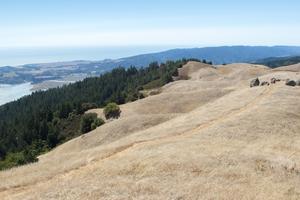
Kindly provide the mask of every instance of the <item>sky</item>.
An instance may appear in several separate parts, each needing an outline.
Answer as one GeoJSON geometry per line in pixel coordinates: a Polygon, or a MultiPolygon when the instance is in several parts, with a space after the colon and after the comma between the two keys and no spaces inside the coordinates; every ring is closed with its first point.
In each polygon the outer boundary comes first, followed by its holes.
{"type": "Polygon", "coordinates": [[[233,45],[300,45],[300,0],[249,0],[245,1],[239,0],[151,0],[147,1],[137,0],[9,0],[0,0],[0,48],[35,47],[108,46],[153,46],[157,45],[164,46],[187,46],[191,47],[233,45]]]}

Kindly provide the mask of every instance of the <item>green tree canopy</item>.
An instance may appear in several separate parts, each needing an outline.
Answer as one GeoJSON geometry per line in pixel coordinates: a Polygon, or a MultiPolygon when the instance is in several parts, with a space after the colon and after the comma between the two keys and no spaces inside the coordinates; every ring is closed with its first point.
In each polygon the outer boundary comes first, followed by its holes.
{"type": "Polygon", "coordinates": [[[103,112],[104,112],[104,114],[107,120],[108,119],[114,118],[116,119],[117,117],[118,119],[121,113],[120,107],[115,103],[110,103],[106,105],[103,112]]]}
{"type": "Polygon", "coordinates": [[[116,103],[108,105],[106,109],[107,113],[105,116],[109,118],[117,118],[120,114],[119,105],[140,99],[144,97],[141,90],[151,89],[160,87],[172,81],[172,76],[177,76],[177,69],[187,63],[191,59],[184,59],[176,61],[168,61],[164,63],[155,62],[144,68],[137,68],[133,66],[128,68],[118,67],[109,72],[101,74],[99,77],[90,77],[76,83],[57,88],[53,88],[46,91],[37,91],[16,101],[0,106],[0,169],[11,167],[35,161],[37,156],[71,139],[89,131],[104,123],[104,120],[99,119],[94,115],[84,116],[85,111],[94,108],[103,107],[112,101],[116,103]]]}
{"type": "Polygon", "coordinates": [[[101,119],[97,118],[97,114],[95,113],[87,113],[89,114],[84,114],[81,119],[80,126],[81,133],[85,133],[90,132],[90,131],[95,129],[99,126],[100,126],[104,124],[104,121],[101,119]]]}

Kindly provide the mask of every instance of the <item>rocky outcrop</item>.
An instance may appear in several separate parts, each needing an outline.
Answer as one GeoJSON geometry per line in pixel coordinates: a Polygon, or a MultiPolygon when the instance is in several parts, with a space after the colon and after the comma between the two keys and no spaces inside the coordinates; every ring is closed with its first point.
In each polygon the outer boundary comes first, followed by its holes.
{"type": "Polygon", "coordinates": [[[275,84],[277,81],[277,79],[276,78],[272,78],[271,80],[271,84],[275,84]]]}
{"type": "Polygon", "coordinates": [[[260,82],[258,78],[255,79],[250,82],[250,87],[255,87],[260,85],[260,82]]]}
{"type": "Polygon", "coordinates": [[[293,80],[287,79],[286,81],[286,85],[290,86],[294,86],[292,87],[296,86],[296,82],[293,80]]]}

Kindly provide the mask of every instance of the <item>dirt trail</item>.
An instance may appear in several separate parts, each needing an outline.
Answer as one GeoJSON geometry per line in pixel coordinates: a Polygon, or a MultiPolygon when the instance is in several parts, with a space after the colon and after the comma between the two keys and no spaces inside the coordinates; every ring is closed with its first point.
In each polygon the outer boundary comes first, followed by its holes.
{"type": "Polygon", "coordinates": [[[272,95],[272,94],[275,90],[276,86],[274,85],[275,86],[267,87],[265,91],[256,98],[244,106],[240,108],[235,109],[225,113],[219,117],[211,120],[191,130],[178,134],[175,135],[162,137],[151,140],[140,141],[133,143],[128,147],[123,149],[123,150],[115,152],[115,153],[107,158],[111,158],[122,153],[126,153],[126,151],[130,150],[140,145],[145,146],[143,145],[152,144],[159,144],[167,142],[175,141],[192,136],[196,134],[199,134],[199,132],[216,124],[221,123],[226,120],[230,119],[232,117],[245,111],[250,109],[258,103],[264,99],[267,98],[272,95]]]}

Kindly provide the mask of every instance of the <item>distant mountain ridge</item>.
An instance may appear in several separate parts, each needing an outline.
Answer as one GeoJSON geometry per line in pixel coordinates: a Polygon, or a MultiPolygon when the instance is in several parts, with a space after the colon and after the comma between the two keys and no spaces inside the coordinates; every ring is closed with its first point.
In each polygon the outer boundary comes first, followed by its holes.
{"type": "Polygon", "coordinates": [[[269,67],[274,68],[284,66],[292,65],[300,63],[300,56],[289,56],[287,57],[273,57],[260,60],[256,61],[255,64],[260,64],[265,65],[269,67]]]}
{"type": "Polygon", "coordinates": [[[188,58],[205,59],[211,61],[215,64],[231,63],[238,62],[252,62],[260,59],[272,57],[278,57],[289,56],[300,55],[300,47],[294,46],[275,46],[271,47],[263,46],[222,46],[220,47],[208,47],[200,48],[178,49],[174,49],[162,52],[134,56],[122,59],[122,63],[126,64],[128,63],[137,65],[142,64],[146,64],[142,62],[149,62],[155,60],[160,62],[164,62],[167,60],[172,60],[184,57],[188,58]]]}
{"type": "Polygon", "coordinates": [[[62,62],[39,64],[31,64],[15,67],[0,67],[0,84],[17,84],[26,82],[41,83],[45,81],[54,80],[69,81],[80,80],[87,77],[93,76],[97,76],[116,67],[120,66],[127,67],[132,66],[141,67],[149,65],[149,63],[156,61],[160,63],[169,60],[176,60],[184,58],[190,58],[203,59],[211,61],[215,64],[243,62],[254,62],[263,59],[272,57],[295,56],[300,55],[300,47],[294,46],[275,46],[271,47],[265,46],[223,46],[219,47],[192,48],[186,49],[174,49],[166,51],[139,55],[117,59],[108,59],[100,61],[78,61],[62,62]]]}

